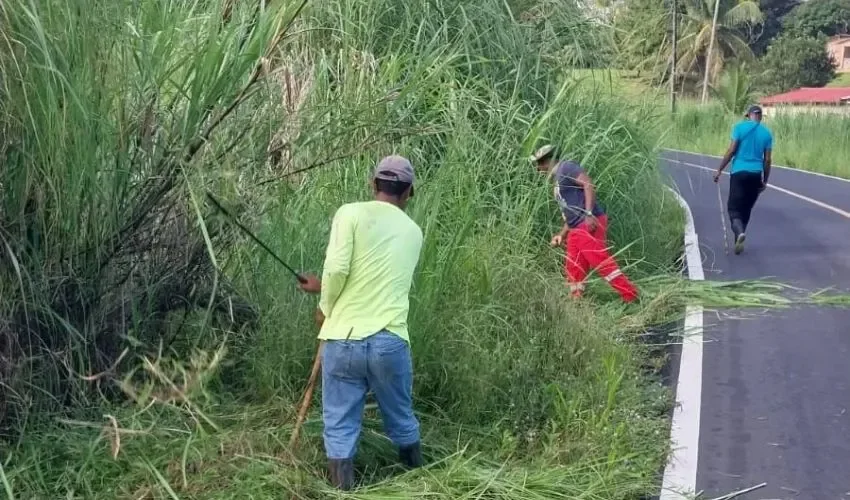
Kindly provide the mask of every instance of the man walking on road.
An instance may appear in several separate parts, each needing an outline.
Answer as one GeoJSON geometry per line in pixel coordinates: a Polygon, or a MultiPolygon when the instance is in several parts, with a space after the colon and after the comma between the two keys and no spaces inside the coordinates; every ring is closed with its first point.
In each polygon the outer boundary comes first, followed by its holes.
{"type": "Polygon", "coordinates": [[[739,254],[743,251],[746,233],[752,210],[759,195],[767,186],[771,168],[771,155],[773,138],[769,129],[761,123],[763,110],[758,106],[751,106],[746,115],[747,119],[738,122],[733,128],[731,142],[714,177],[714,183],[718,182],[723,170],[732,162],[727,208],[735,241],[735,253],[739,254]]]}
{"type": "Polygon", "coordinates": [[[410,162],[401,156],[389,156],[379,162],[373,175],[374,201],[345,204],[334,215],[321,281],[316,276],[307,276],[301,287],[307,293],[321,293],[316,318],[321,327],[319,337],[324,343],[321,355],[322,383],[323,435],[331,481],[335,487],[345,490],[352,489],[354,481],[353,458],[357,448],[367,392],[371,389],[377,400],[386,434],[399,449],[399,458],[403,465],[413,468],[422,465],[419,424],[412,407],[412,363],[408,332],[409,292],[423,242],[422,230],[404,211],[409,198],[413,195],[414,171],[410,162]]]}
{"type": "Polygon", "coordinates": [[[571,295],[575,298],[580,298],[584,291],[586,278],[590,271],[595,269],[626,302],[634,302],[638,296],[637,289],[622,272],[613,258],[608,252],[606,244],[607,216],[603,208],[596,200],[595,191],[591,180],[585,171],[578,163],[571,161],[561,161],[554,146],[546,145],[537,150],[530,160],[536,164],[538,171],[550,173],[555,180],[554,195],[561,209],[564,225],[562,230],[551,239],[551,246],[566,245],[565,271],[570,287],[571,295]]]}

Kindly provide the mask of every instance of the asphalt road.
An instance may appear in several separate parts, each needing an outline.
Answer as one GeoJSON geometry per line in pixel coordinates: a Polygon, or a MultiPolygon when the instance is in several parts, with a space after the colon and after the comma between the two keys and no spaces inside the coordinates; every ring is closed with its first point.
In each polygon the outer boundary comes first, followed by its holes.
{"type": "MultiPolygon", "coordinates": [[[[705,490],[705,498],[713,498],[763,483],[768,486],[736,498],[763,499],[850,500],[850,310],[802,306],[788,310],[736,311],[705,311],[705,323],[696,491],[705,490]]],[[[719,158],[667,151],[663,157],[664,166],[693,213],[706,280],[772,278],[811,290],[833,287],[850,292],[850,191],[850,183],[791,170],[773,169],[769,183],[839,210],[830,209],[772,188],[764,192],[757,203],[747,233],[746,250],[741,255],[725,254],[716,188],[710,172],[692,165],[717,168],[719,158]]],[[[728,192],[728,176],[721,180],[724,206],[728,192]]]]}

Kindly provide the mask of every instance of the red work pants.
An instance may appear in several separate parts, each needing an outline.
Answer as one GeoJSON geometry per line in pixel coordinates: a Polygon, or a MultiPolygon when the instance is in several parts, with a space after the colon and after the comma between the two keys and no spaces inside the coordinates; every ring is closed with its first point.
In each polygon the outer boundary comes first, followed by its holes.
{"type": "Polygon", "coordinates": [[[583,222],[575,228],[570,229],[566,238],[566,255],[565,270],[573,297],[580,297],[584,290],[586,278],[590,271],[594,270],[601,275],[625,302],[632,302],[637,298],[638,292],[636,288],[621,271],[613,258],[609,254],[606,244],[607,216],[603,215],[596,218],[598,222],[595,232],[591,233],[583,222]]]}

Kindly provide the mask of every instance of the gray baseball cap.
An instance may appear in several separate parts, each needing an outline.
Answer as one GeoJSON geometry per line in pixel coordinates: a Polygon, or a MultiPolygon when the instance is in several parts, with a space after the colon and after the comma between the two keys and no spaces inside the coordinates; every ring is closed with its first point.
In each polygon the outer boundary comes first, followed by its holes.
{"type": "Polygon", "coordinates": [[[375,179],[403,182],[413,185],[415,181],[415,175],[413,167],[410,161],[401,156],[396,155],[392,155],[383,158],[376,167],[373,175],[375,179]]]}

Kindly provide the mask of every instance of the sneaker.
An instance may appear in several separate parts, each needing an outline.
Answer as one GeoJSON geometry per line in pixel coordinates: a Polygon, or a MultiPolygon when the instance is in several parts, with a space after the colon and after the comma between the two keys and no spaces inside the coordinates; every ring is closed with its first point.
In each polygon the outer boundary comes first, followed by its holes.
{"type": "Polygon", "coordinates": [[[743,252],[744,248],[744,244],[746,237],[745,233],[741,232],[737,237],[735,243],[735,254],[738,255],[743,252]]]}

